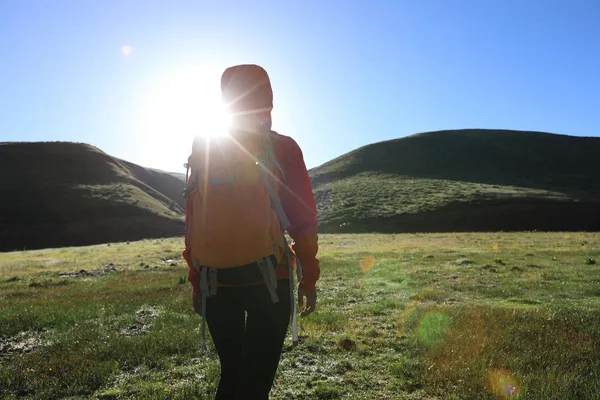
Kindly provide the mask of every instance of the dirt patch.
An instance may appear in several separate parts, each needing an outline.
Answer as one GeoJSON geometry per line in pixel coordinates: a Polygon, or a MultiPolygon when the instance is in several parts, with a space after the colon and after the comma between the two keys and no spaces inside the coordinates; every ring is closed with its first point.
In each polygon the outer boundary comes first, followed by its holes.
{"type": "Polygon", "coordinates": [[[130,327],[119,330],[119,334],[126,336],[135,336],[140,335],[149,331],[154,323],[151,321],[159,316],[162,310],[158,307],[152,306],[142,306],[136,313],[136,318],[134,323],[130,327]]]}
{"type": "Polygon", "coordinates": [[[530,268],[538,269],[542,269],[545,267],[535,264],[528,264],[527,267],[530,268]]]}
{"type": "Polygon", "coordinates": [[[0,360],[7,358],[13,355],[25,354],[33,351],[41,346],[41,333],[28,332],[22,332],[12,337],[4,338],[0,337],[0,360]]]}
{"type": "Polygon", "coordinates": [[[337,343],[338,347],[339,348],[346,351],[351,351],[355,349],[356,349],[356,342],[353,340],[349,338],[343,338],[337,341],[339,342],[337,343]]]}
{"type": "Polygon", "coordinates": [[[105,268],[101,269],[97,269],[87,270],[83,269],[76,272],[66,272],[68,271],[58,272],[56,275],[60,277],[81,278],[82,277],[94,277],[103,276],[108,274],[118,272],[114,264],[110,263],[105,268]]]}
{"type": "Polygon", "coordinates": [[[509,299],[508,301],[510,302],[523,304],[532,305],[537,305],[542,304],[542,302],[538,300],[524,299],[509,299]]]}
{"type": "Polygon", "coordinates": [[[464,259],[460,259],[455,262],[455,265],[460,266],[475,264],[473,263],[475,262],[469,259],[463,258],[464,259]]]}

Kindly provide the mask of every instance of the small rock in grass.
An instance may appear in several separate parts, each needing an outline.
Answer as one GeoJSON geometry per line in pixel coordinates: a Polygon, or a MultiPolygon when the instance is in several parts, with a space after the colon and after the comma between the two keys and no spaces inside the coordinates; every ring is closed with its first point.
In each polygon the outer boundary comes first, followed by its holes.
{"type": "Polygon", "coordinates": [[[533,264],[528,264],[527,267],[530,268],[543,269],[544,267],[539,265],[533,264]]]}
{"type": "Polygon", "coordinates": [[[466,259],[460,259],[456,261],[456,264],[459,265],[469,265],[474,263],[473,261],[465,258],[466,259]]]}

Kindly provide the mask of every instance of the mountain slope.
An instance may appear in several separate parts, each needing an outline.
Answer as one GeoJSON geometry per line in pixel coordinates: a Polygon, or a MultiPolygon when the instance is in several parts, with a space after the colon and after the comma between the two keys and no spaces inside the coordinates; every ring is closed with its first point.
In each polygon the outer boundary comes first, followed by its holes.
{"type": "Polygon", "coordinates": [[[94,147],[84,144],[55,142],[51,143],[5,143],[0,145],[0,211],[0,252],[15,249],[82,245],[172,235],[183,234],[183,202],[181,198],[182,182],[168,173],[148,169],[111,157],[94,147]]]}
{"type": "Polygon", "coordinates": [[[600,181],[597,177],[600,170],[600,139],[575,137],[537,132],[528,132],[497,130],[458,130],[422,133],[408,137],[365,146],[335,159],[310,171],[322,231],[378,231],[383,232],[497,230],[519,230],[528,229],[551,230],[600,230],[600,214],[596,211],[600,205],[600,181]]]}

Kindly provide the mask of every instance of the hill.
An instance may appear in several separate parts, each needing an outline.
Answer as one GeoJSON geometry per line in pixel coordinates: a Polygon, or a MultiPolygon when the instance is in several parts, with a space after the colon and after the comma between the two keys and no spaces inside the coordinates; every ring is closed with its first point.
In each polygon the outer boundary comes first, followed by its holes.
{"type": "Polygon", "coordinates": [[[368,145],[346,154],[310,171],[311,179],[318,206],[321,232],[389,232],[535,230],[600,230],[600,156],[600,138],[578,137],[537,132],[474,129],[422,133],[399,139],[368,145]]]}
{"type": "Polygon", "coordinates": [[[51,143],[0,143],[0,180],[1,186],[0,213],[0,251],[94,244],[183,234],[184,217],[181,180],[165,172],[149,169],[112,157],[90,145],[74,143],[55,142],[51,143]]]}

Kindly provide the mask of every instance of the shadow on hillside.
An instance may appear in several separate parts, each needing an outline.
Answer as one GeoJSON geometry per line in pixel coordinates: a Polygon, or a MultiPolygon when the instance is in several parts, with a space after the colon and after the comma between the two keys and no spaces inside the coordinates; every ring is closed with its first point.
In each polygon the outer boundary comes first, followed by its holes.
{"type": "Polygon", "coordinates": [[[391,233],[437,232],[530,231],[600,231],[600,214],[598,210],[600,203],[587,203],[552,201],[538,201],[530,199],[517,199],[515,200],[487,201],[468,203],[456,202],[434,211],[428,211],[415,214],[399,214],[385,218],[357,219],[348,221],[341,225],[335,222],[323,224],[320,228],[321,233],[363,233],[368,232],[391,233]]]}
{"type": "Polygon", "coordinates": [[[0,145],[0,181],[2,185],[0,200],[0,251],[8,251],[16,249],[84,245],[158,237],[183,235],[184,202],[181,195],[184,185],[181,180],[165,172],[148,169],[114,158],[91,146],[79,143],[52,142],[48,143],[11,143],[0,145]]]}

